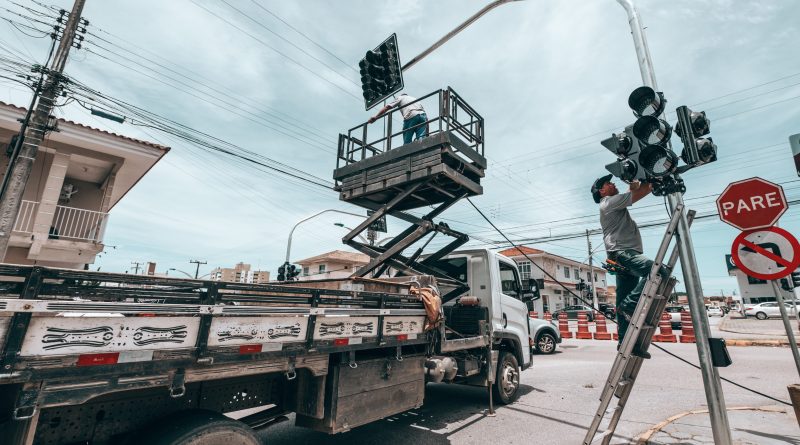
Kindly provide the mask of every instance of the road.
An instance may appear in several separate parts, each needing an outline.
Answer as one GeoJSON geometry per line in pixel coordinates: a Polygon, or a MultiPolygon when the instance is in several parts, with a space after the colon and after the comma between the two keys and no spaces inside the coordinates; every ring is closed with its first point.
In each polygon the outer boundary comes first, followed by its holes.
{"type": "MultiPolygon", "coordinates": [[[[497,417],[486,417],[485,410],[487,401],[485,389],[442,384],[428,385],[424,407],[334,436],[329,436],[293,426],[293,418],[259,433],[269,445],[330,444],[481,444],[492,443],[515,444],[579,444],[597,407],[599,395],[613,359],[614,341],[567,340],[556,354],[548,356],[534,356],[534,366],[522,374],[522,395],[518,403],[497,408],[497,417]]],[[[618,435],[611,443],[626,444],[653,425],[677,413],[706,407],[702,381],[699,371],[651,347],[653,358],[645,363],[618,429],[618,435]]],[[[735,364],[720,371],[722,376],[787,401],[786,384],[799,382],[789,348],[747,347],[730,347],[729,351],[735,364]]],[[[775,402],[727,384],[723,384],[728,407],[775,405],[775,402]]],[[[661,344],[666,349],[696,363],[695,344],[661,344]]],[[[763,425],[764,443],[799,443],[800,437],[794,437],[792,442],[772,439],[769,425],[763,425]]]]}

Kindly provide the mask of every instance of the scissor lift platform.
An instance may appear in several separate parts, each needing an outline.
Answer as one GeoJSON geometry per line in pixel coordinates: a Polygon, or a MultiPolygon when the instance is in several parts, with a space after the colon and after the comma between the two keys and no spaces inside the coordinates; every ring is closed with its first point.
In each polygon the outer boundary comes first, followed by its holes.
{"type": "Polygon", "coordinates": [[[344,237],[343,242],[372,257],[370,262],[355,272],[352,276],[382,276],[390,267],[399,275],[433,275],[442,283],[448,283],[454,290],[442,297],[445,301],[468,289],[467,285],[436,266],[437,261],[467,242],[469,238],[466,234],[451,229],[444,222],[434,223],[433,219],[461,199],[482,194],[481,180],[485,175],[487,164],[483,149],[484,119],[454,91],[450,88],[435,91],[404,106],[422,104],[428,118],[426,122],[393,133],[392,128],[402,109],[392,109],[381,117],[380,124],[371,125],[364,123],[339,136],[337,166],[333,175],[341,200],[374,211],[367,219],[344,237]],[[373,223],[388,214],[408,222],[411,226],[386,243],[378,246],[359,242],[355,239],[373,223]],[[438,234],[455,238],[442,248],[420,259],[423,249],[438,234]],[[425,136],[412,142],[393,147],[393,141],[404,141],[403,133],[422,126],[426,127],[425,136]],[[407,249],[430,235],[428,239],[410,255],[404,254],[407,249]],[[413,216],[407,210],[426,208],[427,214],[421,217],[413,216]],[[368,134],[370,130],[380,132],[377,136],[368,134]]]}
{"type": "Polygon", "coordinates": [[[407,210],[445,202],[456,196],[475,196],[484,193],[480,181],[485,175],[486,159],[461,139],[455,130],[440,132],[402,146],[336,169],[334,175],[341,200],[371,209],[384,205],[400,194],[405,187],[418,182],[424,183],[414,193],[394,207],[395,210],[407,210]]]}

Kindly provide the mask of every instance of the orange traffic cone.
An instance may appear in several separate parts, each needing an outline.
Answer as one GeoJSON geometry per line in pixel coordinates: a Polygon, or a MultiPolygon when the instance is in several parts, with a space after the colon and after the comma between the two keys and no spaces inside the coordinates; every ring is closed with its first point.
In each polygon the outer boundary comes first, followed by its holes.
{"type": "Polygon", "coordinates": [[[544,314],[544,319],[547,321],[552,321],[552,315],[549,311],[545,311],[544,314]]]}
{"type": "Polygon", "coordinates": [[[592,335],[588,328],[588,315],[584,312],[578,312],[578,330],[576,336],[577,339],[592,339],[592,335]]]}
{"type": "Polygon", "coordinates": [[[660,333],[654,336],[654,341],[661,342],[668,342],[673,343],[677,342],[677,337],[673,334],[671,326],[671,315],[667,312],[663,312],[661,318],[659,322],[659,327],[660,333]]]}
{"type": "Polygon", "coordinates": [[[536,311],[530,311],[529,315],[530,317],[531,318],[538,319],[538,312],[536,311]]]}
{"type": "Polygon", "coordinates": [[[612,340],[612,334],[607,331],[606,317],[603,314],[598,312],[596,320],[596,331],[594,334],[594,340],[612,340]]]}
{"type": "Polygon", "coordinates": [[[694,343],[697,341],[695,339],[693,325],[690,312],[686,311],[681,313],[681,328],[680,343],[694,343]]]}
{"type": "Polygon", "coordinates": [[[562,339],[569,339],[573,338],[573,334],[569,330],[568,322],[567,318],[567,314],[563,312],[559,314],[558,321],[559,329],[562,339]]]}

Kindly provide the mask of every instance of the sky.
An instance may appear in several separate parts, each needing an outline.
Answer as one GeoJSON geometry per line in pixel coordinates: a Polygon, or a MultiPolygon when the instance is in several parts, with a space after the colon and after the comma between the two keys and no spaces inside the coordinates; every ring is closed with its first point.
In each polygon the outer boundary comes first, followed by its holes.
{"type": "MultiPolygon", "coordinates": [[[[402,61],[411,59],[488,2],[463,0],[343,1],[184,0],[158,1],[88,0],[82,16],[91,22],[84,47],[71,53],[65,73],[98,91],[331,181],[338,134],[364,122],[375,112],[363,109],[357,65],[365,52],[396,32],[402,61]]],[[[599,227],[598,210],[588,190],[615,157],[598,142],[635,121],[627,104],[628,93],[642,84],[625,11],[613,0],[523,0],[498,7],[404,73],[405,91],[415,97],[450,86],[484,117],[488,166],[483,195],[473,200],[508,237],[517,240],[574,234],[599,227]]],[[[681,104],[707,112],[720,160],[686,173],[686,204],[700,213],[713,211],[715,199],[731,181],[757,176],[783,184],[788,200],[800,198],[800,181],[791,161],[788,136],[800,132],[800,59],[797,48],[800,8],[797,1],[702,0],[638,1],[660,87],[671,111],[681,104]]],[[[99,119],[74,104],[59,108],[57,115],[103,129],[171,146],[172,150],[113,208],[105,239],[107,248],[91,268],[121,272],[132,269],[131,262],[156,261],[159,273],[171,268],[194,272],[190,259],[206,259],[199,275],[242,261],[274,272],[284,259],[288,233],[299,220],[328,208],[363,214],[363,209],[341,202],[335,192],[208,153],[187,142],[151,128],[99,119]]],[[[713,217],[698,221],[692,232],[705,295],[732,294],[737,282],[727,275],[724,258],[738,231],[713,217]]],[[[360,218],[329,212],[300,225],[294,233],[291,256],[294,261],[339,248],[346,231],[333,223],[356,226],[360,218]]],[[[465,202],[442,214],[453,228],[475,236],[469,245],[507,247],[502,238],[465,202]]],[[[6,21],[0,21],[0,50],[43,64],[50,39],[26,35],[6,21]]],[[[578,236],[532,246],[580,261],[587,261],[587,238],[578,236]]],[[[666,219],[663,198],[649,196],[633,206],[632,215],[641,223],[666,219]]],[[[36,15],[18,5],[44,11],[43,7],[29,0],[1,1],[0,17],[43,28],[15,14],[36,15]]],[[[23,106],[30,101],[30,91],[0,78],[0,100],[23,106]]],[[[795,205],[781,218],[781,227],[800,235],[800,213],[795,205]]],[[[664,229],[642,229],[646,254],[653,255],[664,229]]],[[[407,227],[400,220],[389,218],[389,236],[407,227]]],[[[70,9],[71,1],[45,0],[43,4],[70,9]]],[[[590,237],[594,247],[603,242],[599,235],[590,237]]],[[[605,258],[601,248],[594,261],[605,258]]]]}

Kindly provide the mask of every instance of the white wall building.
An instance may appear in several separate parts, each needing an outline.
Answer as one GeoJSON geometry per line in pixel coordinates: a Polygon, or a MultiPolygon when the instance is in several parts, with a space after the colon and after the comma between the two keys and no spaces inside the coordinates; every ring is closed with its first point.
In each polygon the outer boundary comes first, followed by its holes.
{"type": "MultiPolygon", "coordinates": [[[[725,257],[726,264],[729,276],[736,277],[739,290],[739,295],[733,299],[744,304],[754,304],[771,301],[776,301],[776,297],[771,283],[766,281],[750,277],[743,272],[733,263],[731,254],[727,254],[725,257]]],[[[783,296],[787,300],[792,298],[792,292],[782,290],[783,296]]]]}

